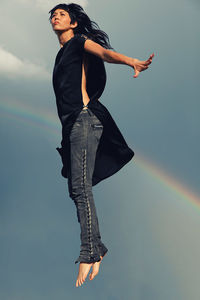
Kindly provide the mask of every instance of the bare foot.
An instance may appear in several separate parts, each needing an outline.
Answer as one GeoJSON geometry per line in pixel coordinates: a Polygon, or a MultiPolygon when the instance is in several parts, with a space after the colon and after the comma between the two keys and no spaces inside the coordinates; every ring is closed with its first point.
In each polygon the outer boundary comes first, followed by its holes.
{"type": "Polygon", "coordinates": [[[99,270],[100,264],[102,260],[105,255],[103,257],[101,256],[100,255],[101,261],[93,263],[92,270],[92,271],[89,276],[89,279],[92,280],[93,280],[95,276],[99,273],[99,270]]]}
{"type": "Polygon", "coordinates": [[[81,284],[83,284],[87,276],[92,265],[92,263],[88,264],[90,263],[80,263],[79,266],[79,271],[76,283],[76,287],[81,286],[81,284]]]}

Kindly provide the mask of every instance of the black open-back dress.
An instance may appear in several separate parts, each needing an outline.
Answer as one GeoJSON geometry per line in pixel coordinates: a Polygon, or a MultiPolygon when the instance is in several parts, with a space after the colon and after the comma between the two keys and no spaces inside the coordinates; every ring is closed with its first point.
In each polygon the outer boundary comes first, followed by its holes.
{"type": "Polygon", "coordinates": [[[123,136],[108,110],[99,100],[99,99],[103,92],[106,84],[106,74],[104,62],[101,58],[97,56],[85,51],[84,47],[84,43],[88,37],[82,34],[76,34],[69,40],[68,40],[58,52],[55,61],[52,78],[56,101],[58,115],[62,125],[62,136],[61,147],[56,148],[61,157],[62,163],[61,173],[64,178],[68,178],[68,173],[70,165],[70,142],[69,137],[71,129],[84,104],[81,90],[82,70],[82,66],[84,51],[87,56],[89,61],[87,76],[87,83],[86,87],[89,98],[88,108],[93,112],[103,125],[103,132],[98,145],[92,181],[93,186],[114,174],[130,161],[134,155],[134,151],[128,146],[123,136]]]}

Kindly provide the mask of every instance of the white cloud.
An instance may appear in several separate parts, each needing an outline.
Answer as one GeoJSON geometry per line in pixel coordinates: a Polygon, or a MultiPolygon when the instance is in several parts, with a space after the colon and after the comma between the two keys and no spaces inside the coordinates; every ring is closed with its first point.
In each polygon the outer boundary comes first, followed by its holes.
{"type": "Polygon", "coordinates": [[[45,67],[34,64],[27,60],[22,60],[17,57],[11,53],[7,51],[0,46],[0,76],[3,76],[9,78],[17,78],[21,77],[28,78],[50,79],[51,76],[47,70],[46,72],[45,67]]]}

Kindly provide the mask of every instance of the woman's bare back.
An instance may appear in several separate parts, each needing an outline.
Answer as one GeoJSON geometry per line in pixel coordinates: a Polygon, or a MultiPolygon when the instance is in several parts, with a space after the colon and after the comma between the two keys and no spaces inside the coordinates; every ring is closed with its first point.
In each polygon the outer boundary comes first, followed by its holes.
{"type": "MultiPolygon", "coordinates": [[[[84,105],[87,105],[90,100],[90,99],[87,93],[86,87],[87,79],[88,63],[88,58],[87,54],[84,53],[82,67],[82,79],[81,88],[82,92],[83,100],[84,105]]],[[[86,109],[88,108],[83,108],[86,109]]]]}

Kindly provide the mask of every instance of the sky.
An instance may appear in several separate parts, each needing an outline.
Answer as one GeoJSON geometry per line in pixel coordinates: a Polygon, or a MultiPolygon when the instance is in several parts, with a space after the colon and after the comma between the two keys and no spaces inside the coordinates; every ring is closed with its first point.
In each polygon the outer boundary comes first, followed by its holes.
{"type": "Polygon", "coordinates": [[[149,69],[140,73],[138,78],[133,78],[134,70],[129,66],[105,63],[107,74],[107,85],[100,99],[110,112],[128,144],[135,152],[134,158],[117,173],[93,187],[93,191],[99,222],[102,240],[109,250],[101,265],[99,274],[91,283],[88,278],[82,287],[76,288],[75,284],[78,268],[74,263],[80,252],[80,230],[73,201],[69,198],[66,179],[61,176],[61,162],[56,147],[60,146],[61,138],[61,126],[57,114],[52,82],[52,73],[56,55],[60,48],[57,37],[53,31],[48,19],[48,13],[58,2],[51,0],[13,0],[9,1],[1,0],[0,7],[2,14],[0,20],[0,112],[1,163],[0,240],[0,298],[6,300],[33,300],[94,299],[119,300],[124,299],[129,300],[199,300],[200,288],[199,283],[200,271],[200,211],[199,158],[200,151],[199,88],[199,22],[200,5],[197,0],[168,1],[152,0],[130,0],[119,2],[112,0],[103,0],[73,1],[83,6],[87,14],[108,34],[111,44],[116,51],[125,55],[143,60],[147,59],[152,52],[155,56],[149,69]]]}

